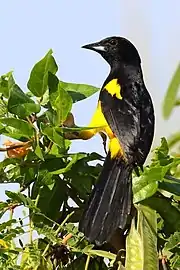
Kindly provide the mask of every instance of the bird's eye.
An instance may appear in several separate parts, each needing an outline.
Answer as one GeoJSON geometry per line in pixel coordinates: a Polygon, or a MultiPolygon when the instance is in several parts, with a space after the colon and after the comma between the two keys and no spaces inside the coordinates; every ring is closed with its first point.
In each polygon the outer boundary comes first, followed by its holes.
{"type": "Polygon", "coordinates": [[[110,40],[110,42],[111,45],[116,45],[117,43],[118,42],[114,39],[110,40]]]}

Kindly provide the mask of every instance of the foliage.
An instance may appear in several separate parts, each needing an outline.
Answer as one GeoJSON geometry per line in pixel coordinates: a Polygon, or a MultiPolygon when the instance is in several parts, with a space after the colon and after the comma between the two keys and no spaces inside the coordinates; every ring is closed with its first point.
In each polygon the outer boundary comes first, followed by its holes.
{"type": "MultiPolygon", "coordinates": [[[[25,270],[58,269],[70,270],[93,269],[124,269],[122,256],[117,255],[115,249],[106,245],[99,247],[87,242],[82,233],[78,231],[77,225],[86,202],[102,168],[103,157],[96,153],[73,153],[69,150],[72,142],[68,139],[82,129],[75,125],[71,109],[74,103],[86,98],[98,91],[96,87],[86,85],[70,83],[60,81],[56,74],[58,68],[51,50],[33,68],[27,85],[30,92],[22,91],[14,80],[12,71],[0,77],[0,131],[2,135],[18,140],[18,142],[6,142],[6,148],[1,148],[1,151],[7,151],[8,156],[0,164],[1,183],[19,183],[19,192],[6,191],[7,201],[0,201],[0,269],[21,269],[25,270]],[[16,219],[15,212],[20,206],[29,213],[16,219]],[[9,219],[5,213],[9,215],[9,219]]],[[[179,205],[180,191],[179,168],[180,156],[170,156],[167,141],[163,138],[159,147],[155,149],[151,163],[146,167],[139,177],[134,175],[133,182],[134,201],[137,214],[129,224],[130,229],[126,241],[126,269],[158,269],[158,257],[160,265],[167,259],[172,269],[178,269],[180,265],[179,233],[180,229],[180,209],[179,205]]]]}
{"type": "Polygon", "coordinates": [[[172,111],[175,106],[179,106],[180,104],[180,100],[178,98],[178,93],[180,85],[180,64],[178,64],[177,68],[172,78],[166,94],[163,105],[163,114],[166,119],[171,115],[172,111]]]}
{"type": "MultiPolygon", "coordinates": [[[[180,63],[179,63],[173,76],[172,77],[171,81],[167,90],[167,92],[164,99],[163,106],[163,115],[165,119],[168,119],[171,115],[175,108],[179,108],[177,107],[180,106],[180,98],[179,94],[180,86],[180,63]]],[[[169,148],[170,147],[179,147],[179,151],[180,149],[180,131],[178,130],[177,132],[171,135],[168,139],[169,148]]]]}

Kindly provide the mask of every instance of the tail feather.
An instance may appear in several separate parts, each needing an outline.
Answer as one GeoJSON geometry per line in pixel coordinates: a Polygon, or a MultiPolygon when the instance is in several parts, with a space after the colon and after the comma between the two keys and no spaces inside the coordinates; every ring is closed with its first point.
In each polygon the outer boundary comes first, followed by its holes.
{"type": "Polygon", "coordinates": [[[79,229],[84,233],[86,237],[90,242],[94,242],[99,245],[102,244],[110,239],[117,228],[123,229],[126,224],[128,215],[130,214],[132,198],[132,184],[131,177],[133,166],[129,165],[122,160],[118,159],[111,159],[110,153],[108,153],[98,182],[93,191],[91,195],[88,203],[87,208],[83,214],[82,218],[79,225],[79,229]]]}

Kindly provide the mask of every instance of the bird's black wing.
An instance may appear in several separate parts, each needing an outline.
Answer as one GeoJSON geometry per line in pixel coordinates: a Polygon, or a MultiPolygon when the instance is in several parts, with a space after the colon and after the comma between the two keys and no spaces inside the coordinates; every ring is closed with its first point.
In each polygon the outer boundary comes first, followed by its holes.
{"type": "Polygon", "coordinates": [[[137,161],[137,165],[141,166],[143,165],[150,150],[154,134],[154,121],[155,123],[154,114],[154,110],[151,98],[147,90],[144,87],[144,91],[142,91],[140,101],[141,99],[140,114],[140,137],[139,141],[137,145],[137,152],[136,157],[137,161]]]}
{"type": "Polygon", "coordinates": [[[135,162],[134,157],[135,159],[135,153],[140,140],[141,128],[141,115],[140,117],[141,112],[140,107],[141,107],[140,100],[140,94],[137,90],[135,84],[130,84],[121,88],[121,93],[122,99],[119,99],[115,96],[113,96],[106,91],[106,89],[103,89],[100,94],[100,99],[103,113],[105,117],[108,124],[115,135],[118,139],[124,151],[125,155],[129,162],[135,162]]]}

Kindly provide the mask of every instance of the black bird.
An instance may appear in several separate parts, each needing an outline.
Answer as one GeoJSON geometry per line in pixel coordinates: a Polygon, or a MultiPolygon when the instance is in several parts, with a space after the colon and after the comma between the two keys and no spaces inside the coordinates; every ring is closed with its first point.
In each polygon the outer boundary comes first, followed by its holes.
{"type": "Polygon", "coordinates": [[[137,172],[139,171],[138,167],[142,168],[151,147],[154,133],[154,111],[152,101],[144,83],[141,65],[141,60],[138,52],[134,45],[128,40],[122,37],[111,37],[102,40],[99,42],[86,45],[82,47],[99,53],[110,65],[110,72],[101,89],[98,104],[89,126],[98,128],[82,131],[80,132],[79,137],[83,139],[89,139],[97,133],[102,132],[108,136],[109,140],[109,150],[97,183],[90,196],[89,201],[83,214],[79,225],[79,229],[86,237],[89,241],[101,245],[105,242],[109,241],[116,229],[119,228],[124,229],[126,224],[128,215],[130,214],[132,203],[132,173],[133,169],[137,172]]]}

